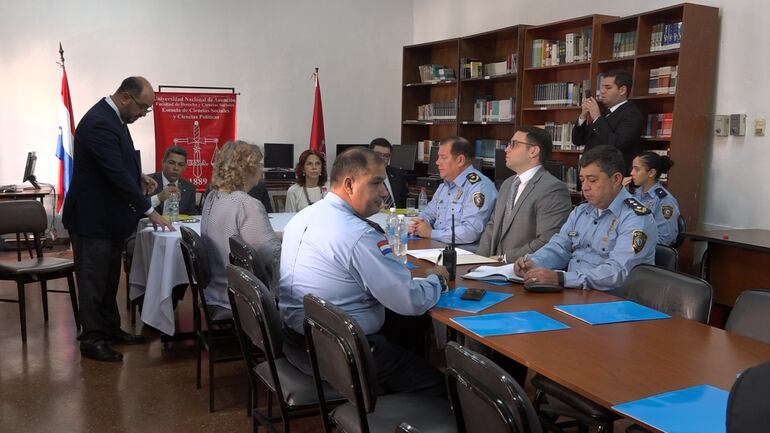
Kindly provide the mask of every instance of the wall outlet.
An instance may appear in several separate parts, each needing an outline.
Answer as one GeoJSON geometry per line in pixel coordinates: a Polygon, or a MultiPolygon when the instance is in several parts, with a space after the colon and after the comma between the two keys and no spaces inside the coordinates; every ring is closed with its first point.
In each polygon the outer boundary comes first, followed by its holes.
{"type": "Polygon", "coordinates": [[[763,117],[758,117],[754,119],[754,135],[757,136],[763,136],[765,135],[766,123],[766,119],[763,117]]]}
{"type": "Polygon", "coordinates": [[[715,115],[714,130],[714,134],[717,136],[729,136],[729,116],[725,115],[715,115]]]}
{"type": "Polygon", "coordinates": [[[746,122],[746,114],[730,114],[730,135],[741,136],[745,136],[746,122]]]}

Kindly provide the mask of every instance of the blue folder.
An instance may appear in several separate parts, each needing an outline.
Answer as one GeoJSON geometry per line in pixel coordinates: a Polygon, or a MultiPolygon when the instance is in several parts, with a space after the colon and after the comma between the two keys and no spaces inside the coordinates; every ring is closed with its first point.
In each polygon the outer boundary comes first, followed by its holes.
{"type": "Polygon", "coordinates": [[[648,307],[636,303],[631,301],[617,301],[612,302],[566,305],[558,305],[554,306],[555,309],[592,325],[649,320],[666,319],[671,317],[671,316],[648,307]]]}
{"type": "Polygon", "coordinates": [[[459,299],[468,288],[462,287],[458,287],[443,294],[442,294],[436,305],[438,307],[474,313],[481,311],[507,299],[513,295],[509,293],[505,293],[492,291],[487,291],[480,301],[467,300],[459,299]]]}
{"type": "Polygon", "coordinates": [[[539,332],[555,330],[569,329],[569,326],[547,316],[535,311],[523,311],[519,312],[496,313],[482,315],[459,317],[452,318],[452,320],[470,331],[482,337],[539,332]]]}
{"type": "Polygon", "coordinates": [[[728,392],[710,385],[698,385],[637,400],[617,405],[612,408],[617,411],[666,433],[725,433],[728,392]]]}

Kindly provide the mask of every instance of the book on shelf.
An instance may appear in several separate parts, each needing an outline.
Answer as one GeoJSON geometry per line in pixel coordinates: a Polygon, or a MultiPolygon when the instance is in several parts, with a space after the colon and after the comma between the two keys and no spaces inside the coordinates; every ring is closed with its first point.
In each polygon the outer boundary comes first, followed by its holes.
{"type": "Polygon", "coordinates": [[[439,146],[440,142],[439,140],[422,140],[417,142],[417,161],[426,162],[430,161],[430,151],[433,146],[439,146]]]}
{"type": "Polygon", "coordinates": [[[648,94],[653,95],[671,94],[672,95],[676,93],[676,85],[678,74],[678,65],[666,66],[650,69],[648,94]]]}
{"type": "Polygon", "coordinates": [[[447,121],[456,120],[456,100],[452,100],[447,102],[436,102],[418,106],[417,121],[447,121]]]}
{"type": "Polygon", "coordinates": [[[534,84],[533,103],[536,106],[569,106],[576,107],[581,105],[584,97],[585,90],[590,90],[590,86],[586,80],[580,83],[566,82],[534,84]]]}
{"type": "Polygon", "coordinates": [[[537,67],[552,66],[571,63],[587,61],[591,61],[591,52],[592,28],[588,27],[576,33],[567,33],[563,40],[535,39],[532,43],[532,67],[537,67]]]}
{"type": "Polygon", "coordinates": [[[572,131],[575,125],[571,122],[562,123],[554,122],[546,122],[542,125],[535,125],[538,127],[548,132],[552,140],[554,150],[577,150],[577,146],[574,145],[571,140],[572,131]]]}
{"type": "Polygon", "coordinates": [[[673,113],[669,112],[665,113],[650,113],[647,117],[647,122],[645,130],[645,134],[641,138],[649,138],[653,139],[658,138],[669,138],[672,136],[673,122],[673,113]]]}
{"type": "Polygon", "coordinates": [[[422,65],[418,66],[420,77],[422,83],[434,83],[444,81],[455,80],[454,70],[444,65],[434,64],[429,64],[427,65],[422,65]]]}
{"type": "Polygon", "coordinates": [[[652,52],[662,51],[680,48],[682,29],[682,21],[677,22],[656,24],[652,26],[650,50],[652,52]]]}
{"type": "Polygon", "coordinates": [[[613,38],[612,58],[614,59],[627,57],[635,55],[636,31],[628,31],[630,32],[614,33],[613,38]]]}
{"type": "Polygon", "coordinates": [[[518,67],[518,53],[511,53],[503,61],[485,63],[473,58],[461,58],[462,72],[462,79],[472,79],[486,77],[493,77],[511,74],[515,74],[518,67]]]}
{"type": "Polygon", "coordinates": [[[474,122],[511,122],[515,120],[515,98],[511,98],[500,100],[491,100],[491,97],[486,96],[477,98],[474,103],[474,122]]]}
{"type": "Polygon", "coordinates": [[[505,149],[508,143],[508,140],[486,139],[477,139],[475,142],[475,156],[482,158],[484,162],[494,164],[495,160],[495,150],[500,149],[505,149]]]}

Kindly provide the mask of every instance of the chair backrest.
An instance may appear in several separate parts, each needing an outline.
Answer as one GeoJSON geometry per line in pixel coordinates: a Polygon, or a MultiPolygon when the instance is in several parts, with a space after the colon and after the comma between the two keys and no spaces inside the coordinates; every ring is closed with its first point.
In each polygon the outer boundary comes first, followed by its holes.
{"type": "Polygon", "coordinates": [[[666,246],[657,243],[655,251],[655,265],[674,271],[676,271],[678,267],[678,254],[677,250],[672,247],[666,246]]]}
{"type": "Polygon", "coordinates": [[[741,293],[736,302],[729,316],[725,326],[725,330],[736,333],[770,344],[770,290],[764,289],[751,289],[741,293]]]}
{"type": "Polygon", "coordinates": [[[745,433],[766,432],[770,423],[770,362],[766,362],[746,370],[739,377],[734,384],[729,394],[726,417],[727,433],[745,433]]]}
{"type": "Polygon", "coordinates": [[[402,423],[396,427],[395,433],[420,433],[420,430],[412,426],[407,423],[402,423]]]}
{"type": "Polygon", "coordinates": [[[713,290],[709,283],[701,279],[682,273],[651,265],[639,265],[633,269],[626,280],[624,287],[628,299],[663,312],[706,323],[709,316],[712,302],[713,290]]]}
{"type": "Polygon", "coordinates": [[[265,251],[261,253],[243,240],[239,235],[234,235],[229,238],[230,255],[229,254],[230,263],[248,270],[268,287],[272,297],[277,300],[277,287],[272,287],[277,276],[274,272],[272,252],[268,253],[265,251]]]}
{"type": "Polygon", "coordinates": [[[683,216],[680,214],[677,220],[677,226],[678,232],[677,236],[675,240],[671,246],[675,248],[679,247],[683,242],[685,237],[685,233],[687,229],[686,222],[683,216]]]}
{"type": "Polygon", "coordinates": [[[181,240],[180,244],[190,285],[194,298],[197,299],[196,305],[202,305],[207,325],[211,323],[211,318],[206,303],[204,289],[208,286],[211,277],[208,259],[205,250],[203,240],[198,233],[186,226],[180,226],[181,240]]]}
{"type": "MultiPolygon", "coordinates": [[[[305,324],[305,333],[317,388],[320,389],[320,380],[324,380],[341,394],[346,399],[357,407],[359,414],[363,411],[369,413],[374,410],[377,396],[376,383],[376,370],[369,344],[364,333],[357,322],[336,306],[316,296],[309,294],[304,296],[305,324]]],[[[362,419],[362,424],[367,421],[362,419]]]]}
{"type": "Polygon", "coordinates": [[[12,233],[32,233],[37,234],[45,232],[48,223],[46,213],[43,204],[35,200],[8,200],[6,201],[0,201],[0,235],[12,233]]]}
{"type": "Polygon", "coordinates": [[[476,433],[542,433],[542,428],[535,409],[522,388],[512,379],[510,375],[487,358],[454,342],[449,342],[446,347],[447,377],[449,392],[457,423],[459,432],[476,433]]]}
{"type": "Polygon", "coordinates": [[[282,357],[281,325],[279,312],[270,293],[263,282],[246,269],[229,264],[227,268],[229,289],[231,293],[231,304],[233,311],[237,311],[240,332],[246,335],[252,344],[273,359],[282,357]]]}

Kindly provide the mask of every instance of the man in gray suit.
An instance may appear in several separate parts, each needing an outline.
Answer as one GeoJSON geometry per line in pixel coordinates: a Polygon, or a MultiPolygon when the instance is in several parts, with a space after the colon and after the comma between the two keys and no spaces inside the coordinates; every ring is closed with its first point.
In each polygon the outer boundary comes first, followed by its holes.
{"type": "Polygon", "coordinates": [[[166,149],[162,160],[163,166],[163,170],[149,175],[156,181],[158,186],[151,194],[151,203],[158,213],[162,214],[164,202],[171,193],[179,193],[179,213],[182,214],[192,215],[199,214],[195,201],[196,195],[195,185],[181,177],[186,167],[187,151],[183,148],[174,146],[166,149]]]}
{"type": "Polygon", "coordinates": [[[505,181],[501,187],[493,214],[486,226],[479,243],[478,254],[496,258],[502,262],[513,263],[517,258],[534,252],[547,243],[553,235],[559,231],[571,211],[571,202],[567,186],[543,168],[542,164],[550,156],[552,149],[552,141],[550,135],[543,129],[531,126],[519,126],[506,148],[506,166],[517,173],[505,181]]]}

